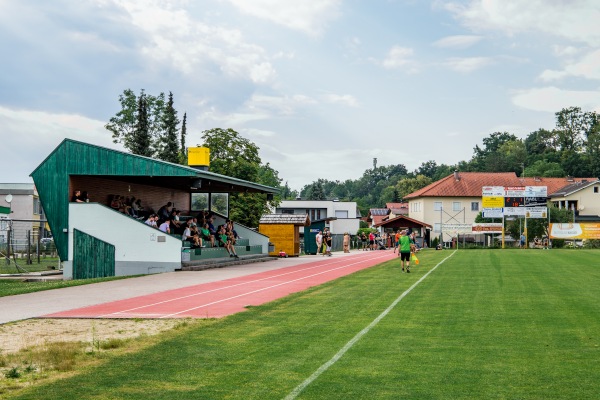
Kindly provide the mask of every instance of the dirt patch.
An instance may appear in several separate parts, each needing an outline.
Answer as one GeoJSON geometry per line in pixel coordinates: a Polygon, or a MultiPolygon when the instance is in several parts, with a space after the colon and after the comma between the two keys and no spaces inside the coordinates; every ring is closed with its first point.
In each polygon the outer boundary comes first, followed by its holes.
{"type": "Polygon", "coordinates": [[[87,342],[91,344],[111,339],[122,339],[135,338],[141,336],[150,336],[173,328],[185,321],[180,319],[146,319],[142,320],[114,319],[32,319],[0,325],[0,350],[1,354],[16,353],[21,349],[53,342],[87,342]]]}

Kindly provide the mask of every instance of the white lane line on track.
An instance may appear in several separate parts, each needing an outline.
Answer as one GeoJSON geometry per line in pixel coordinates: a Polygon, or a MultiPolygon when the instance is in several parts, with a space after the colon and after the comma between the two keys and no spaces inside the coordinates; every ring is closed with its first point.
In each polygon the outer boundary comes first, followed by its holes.
{"type": "Polygon", "coordinates": [[[286,396],[283,400],[294,400],[302,391],[319,377],[323,373],[338,361],[348,350],[374,327],[407,295],[430,274],[439,266],[456,253],[456,250],[441,261],[403,293],[385,310],[366,327],[356,335],[337,353],[328,361],[319,367],[312,375],[299,385],[286,396]]]}
{"type": "MultiPolygon", "coordinates": [[[[342,259],[338,259],[336,260],[327,260],[331,262],[310,267],[298,269],[293,271],[289,271],[284,273],[273,275],[263,278],[239,283],[219,288],[204,291],[161,301],[111,313],[101,315],[96,318],[106,318],[126,313],[171,302],[206,294],[220,291],[258,282],[307,271],[345,261],[342,259]]],[[[367,258],[370,260],[382,258],[387,255],[367,258]]],[[[347,267],[357,264],[359,262],[342,266],[347,267]]],[[[359,256],[362,263],[364,258],[363,255],[359,255],[359,256]]],[[[333,271],[340,268],[335,268],[330,270],[324,271],[325,272],[333,271]]],[[[286,267],[290,269],[294,267],[286,267]]],[[[288,282],[294,282],[294,280],[288,282]]]]}
{"type": "Polygon", "coordinates": [[[299,278],[283,282],[273,285],[241,294],[209,303],[198,306],[167,315],[160,318],[167,318],[211,305],[217,304],[226,301],[246,296],[252,294],[260,292],[282,286],[299,281],[321,275],[331,272],[349,267],[363,262],[362,260],[353,263],[330,269],[306,276],[299,278]]]}

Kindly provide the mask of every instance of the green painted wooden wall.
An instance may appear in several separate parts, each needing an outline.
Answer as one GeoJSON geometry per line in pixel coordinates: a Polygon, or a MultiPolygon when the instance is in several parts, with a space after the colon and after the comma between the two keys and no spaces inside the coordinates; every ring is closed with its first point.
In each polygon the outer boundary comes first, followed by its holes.
{"type": "Polygon", "coordinates": [[[64,232],[68,227],[68,210],[71,193],[69,193],[69,175],[139,176],[196,176],[196,172],[190,168],[97,146],[68,139],[65,139],[31,174],[39,194],[40,200],[45,211],[49,225],[54,235],[54,242],[61,260],[68,260],[68,234],[64,232]]]}
{"type": "Polygon", "coordinates": [[[74,239],[73,264],[73,279],[85,279],[94,278],[115,276],[115,246],[76,229],[73,231],[74,239]]]}

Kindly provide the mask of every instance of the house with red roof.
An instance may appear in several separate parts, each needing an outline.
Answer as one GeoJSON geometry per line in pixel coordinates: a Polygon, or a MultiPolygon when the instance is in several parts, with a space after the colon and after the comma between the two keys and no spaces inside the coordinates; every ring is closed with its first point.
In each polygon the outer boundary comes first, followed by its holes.
{"type": "Polygon", "coordinates": [[[520,178],[513,172],[492,173],[480,172],[463,172],[455,171],[454,173],[404,197],[409,202],[409,218],[424,222],[433,226],[430,238],[439,237],[444,227],[443,240],[448,241],[455,237],[460,229],[473,224],[476,217],[482,209],[482,186],[546,186],[548,195],[552,199],[552,194],[569,185],[588,182],[597,181],[597,178],[550,178],[528,177],[520,178]]]}

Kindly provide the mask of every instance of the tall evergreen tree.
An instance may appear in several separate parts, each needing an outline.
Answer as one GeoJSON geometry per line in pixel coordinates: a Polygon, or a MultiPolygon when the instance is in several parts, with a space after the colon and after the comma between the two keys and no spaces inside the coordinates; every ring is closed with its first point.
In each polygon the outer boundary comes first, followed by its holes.
{"type": "Polygon", "coordinates": [[[178,137],[178,127],[179,121],[177,117],[177,112],[174,108],[173,94],[169,91],[169,97],[162,119],[162,130],[161,135],[158,136],[156,146],[157,152],[157,156],[159,159],[173,163],[179,163],[180,161],[179,153],[180,149],[178,137]]]}
{"type": "Polygon", "coordinates": [[[180,154],[180,162],[183,166],[187,164],[187,151],[186,146],[187,124],[187,113],[184,113],[181,130],[181,138],[180,143],[181,147],[180,154]]]}
{"type": "MultiPolygon", "coordinates": [[[[139,122],[139,102],[142,97],[144,98],[146,112],[145,123],[147,131],[151,138],[157,137],[162,128],[162,117],[164,109],[164,92],[157,96],[153,96],[145,93],[144,89],[140,90],[140,95],[136,96],[134,92],[130,89],[126,89],[119,97],[119,101],[122,109],[113,117],[109,121],[104,127],[111,132],[114,143],[122,143],[125,148],[134,153],[133,148],[139,148],[134,139],[139,122]]],[[[152,142],[148,148],[153,156],[155,150],[152,142]]]]}
{"type": "Polygon", "coordinates": [[[138,97],[137,120],[134,130],[130,136],[129,145],[130,151],[134,154],[150,157],[152,156],[151,142],[152,142],[148,124],[148,114],[146,97],[143,93],[138,97]]]}

